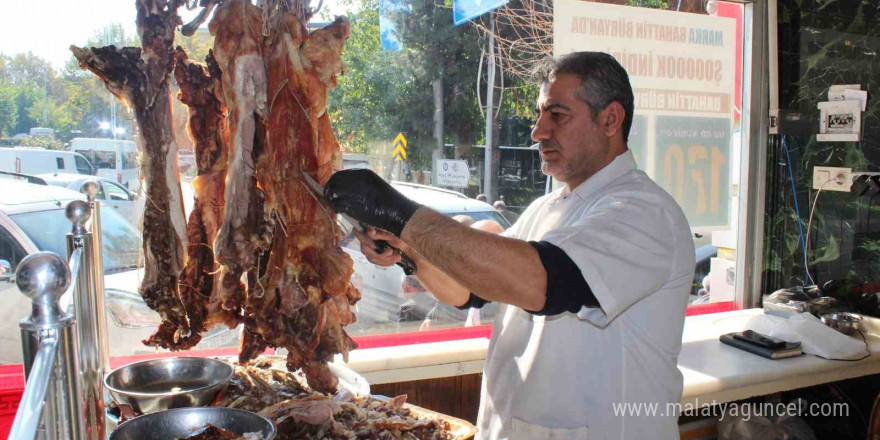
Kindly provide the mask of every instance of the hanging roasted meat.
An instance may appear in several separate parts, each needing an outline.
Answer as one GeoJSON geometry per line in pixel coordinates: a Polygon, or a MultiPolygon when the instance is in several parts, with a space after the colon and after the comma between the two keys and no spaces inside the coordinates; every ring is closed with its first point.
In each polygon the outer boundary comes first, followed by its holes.
{"type": "Polygon", "coordinates": [[[175,63],[174,76],[179,89],[178,99],[188,107],[187,131],[193,142],[198,176],[191,182],[194,194],[194,204],[187,226],[188,251],[186,264],[180,279],[179,290],[190,324],[192,336],[178,341],[171,349],[189,349],[201,339],[200,334],[218,323],[234,328],[240,321],[238,311],[224,309],[220,286],[215,282],[213,275],[219,266],[215,262],[212,244],[225,217],[224,195],[229,139],[224,106],[219,95],[221,72],[211,52],[208,56],[205,65],[190,60],[184,50],[179,46],[175,52],[175,63]]]}
{"type": "Polygon", "coordinates": [[[140,293],[149,307],[160,314],[162,321],[155,334],[144,343],[170,347],[191,334],[185,308],[178,293],[178,278],[184,266],[186,247],[186,225],[178,172],[178,150],[173,129],[169,91],[169,78],[173,65],[173,42],[175,29],[179,23],[177,9],[182,2],[175,0],[137,0],[137,29],[143,49],[129,47],[118,49],[114,46],[98,48],[70,47],[81,67],[95,73],[112,93],[134,111],[140,140],[142,172],[146,189],[146,205],[143,222],[143,244],[145,267],[140,293]]]}
{"type": "Polygon", "coordinates": [[[221,72],[221,89],[228,113],[227,118],[230,136],[227,177],[225,187],[225,217],[213,247],[216,258],[223,265],[220,275],[220,285],[223,307],[229,310],[237,310],[243,305],[244,293],[240,280],[244,273],[254,268],[259,255],[268,249],[271,238],[271,222],[266,218],[264,194],[257,186],[255,162],[265,143],[266,130],[264,122],[266,113],[266,72],[263,59],[262,11],[247,0],[228,0],[218,7],[208,28],[214,36],[214,53],[221,72]]]}
{"type": "MultiPolygon", "coordinates": [[[[251,331],[259,334],[264,343],[288,349],[288,369],[302,368],[313,388],[324,391],[336,389],[336,382],[326,365],[335,353],[346,355],[356,345],[342,328],[356,319],[349,308],[361,295],[349,282],[352,272],[352,260],[339,246],[339,232],[335,214],[316,194],[312,194],[301,177],[306,172],[323,183],[330,177],[339,158],[339,148],[326,111],[328,89],[336,86],[336,75],[342,72],[341,51],[351,29],[347,19],[339,18],[328,26],[308,34],[304,26],[292,13],[279,11],[271,16],[266,57],[269,96],[267,145],[257,164],[258,180],[265,192],[267,210],[276,219],[271,250],[256,287],[250,291],[245,309],[251,331]]],[[[240,360],[245,361],[258,354],[251,350],[241,352],[240,360]]]]}
{"type": "Polygon", "coordinates": [[[309,34],[302,20],[305,8],[290,8],[286,1],[266,1],[260,8],[245,0],[226,0],[219,4],[209,25],[215,43],[206,65],[190,61],[183,50],[171,51],[174,27],[179,23],[175,10],[180,2],[138,1],[138,27],[145,50],[126,48],[73,49],[82,66],[98,74],[115,94],[134,108],[141,135],[149,202],[143,230],[147,272],[141,291],[148,305],[160,313],[164,321],[146,343],[178,351],[196,345],[204,332],[220,322],[232,327],[244,323],[239,359],[244,362],[257,356],[268,346],[287,349],[287,368],[303,370],[312,389],[328,392],[336,389],[336,380],[326,365],[337,352],[346,355],[356,345],[343,329],[356,319],[350,309],[360,298],[360,293],[350,284],[353,262],[339,246],[340,231],[333,210],[303,182],[303,172],[324,184],[341,161],[340,149],[327,114],[327,96],[343,69],[341,54],[351,28],[345,17],[309,34]],[[188,108],[188,132],[194,141],[198,176],[192,183],[196,199],[189,222],[184,224],[168,98],[168,79],[172,64],[180,92],[178,97],[188,108]]]}

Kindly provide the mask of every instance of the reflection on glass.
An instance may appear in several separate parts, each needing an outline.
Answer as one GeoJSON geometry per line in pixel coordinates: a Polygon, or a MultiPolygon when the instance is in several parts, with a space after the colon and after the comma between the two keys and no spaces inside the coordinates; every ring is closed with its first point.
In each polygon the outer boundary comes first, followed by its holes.
{"type": "MultiPolygon", "coordinates": [[[[134,227],[111,209],[104,208],[101,212],[103,247],[103,261],[105,274],[115,273],[138,268],[139,260],[139,235],[134,227]]],[[[10,215],[10,217],[31,239],[40,250],[53,252],[62,255],[67,255],[66,235],[71,229],[71,224],[65,217],[63,209],[57,209],[10,215]]]]}

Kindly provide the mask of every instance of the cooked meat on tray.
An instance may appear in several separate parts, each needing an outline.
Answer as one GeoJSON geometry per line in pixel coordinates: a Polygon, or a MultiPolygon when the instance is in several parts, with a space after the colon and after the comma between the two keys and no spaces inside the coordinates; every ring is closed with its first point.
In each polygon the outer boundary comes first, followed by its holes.
{"type": "Polygon", "coordinates": [[[307,397],[294,399],[276,404],[259,413],[276,423],[279,440],[309,439],[417,439],[445,440],[454,438],[449,432],[450,427],[447,422],[429,418],[416,418],[404,405],[407,396],[398,396],[388,402],[367,398],[360,398],[347,402],[334,401],[331,397],[318,394],[307,397]]]}
{"type": "Polygon", "coordinates": [[[217,405],[257,412],[275,422],[279,440],[296,439],[453,439],[448,422],[431,418],[418,418],[405,406],[406,396],[398,396],[386,402],[370,398],[354,398],[346,400],[341,394],[334,397],[311,391],[300,383],[302,378],[293,373],[272,368],[272,358],[259,358],[246,365],[236,366],[236,370],[223,398],[217,405]]]}
{"type": "Polygon", "coordinates": [[[309,395],[310,391],[302,385],[301,380],[293,373],[277,369],[271,368],[271,362],[259,359],[246,364],[235,366],[235,371],[222,399],[217,405],[232,408],[242,409],[254,412],[258,412],[274,404],[293,398],[309,395]]]}
{"type": "Polygon", "coordinates": [[[327,93],[343,70],[341,54],[351,29],[347,19],[340,17],[324,28],[309,33],[304,25],[312,12],[306,0],[263,1],[259,7],[246,0],[207,1],[202,6],[216,9],[209,26],[215,44],[205,66],[190,59],[182,49],[174,50],[174,30],[180,22],[177,11],[183,0],[137,1],[137,27],[144,48],[71,48],[82,67],[98,75],[109,89],[135,112],[148,199],[143,226],[146,272],[140,290],[145,302],[162,316],[162,324],[144,344],[176,350],[191,349],[214,324],[245,325],[238,358],[243,362],[258,356],[267,346],[287,348],[289,371],[302,370],[313,389],[332,393],[338,383],[325,364],[338,352],[345,356],[356,345],[342,328],[356,320],[351,308],[361,295],[350,283],[353,263],[339,245],[340,232],[333,210],[303,182],[303,172],[324,184],[342,160],[327,111],[327,93]],[[192,182],[196,201],[188,222],[184,218],[170,110],[169,86],[172,70],[180,91],[178,97],[188,108],[188,132],[194,142],[199,176],[192,182]]]}

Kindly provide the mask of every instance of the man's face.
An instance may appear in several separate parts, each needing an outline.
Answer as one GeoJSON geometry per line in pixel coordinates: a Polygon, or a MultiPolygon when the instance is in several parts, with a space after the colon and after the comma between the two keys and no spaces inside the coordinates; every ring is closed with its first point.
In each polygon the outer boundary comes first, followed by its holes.
{"type": "Polygon", "coordinates": [[[603,167],[610,147],[610,141],[597,121],[601,121],[603,112],[594,121],[588,104],[576,97],[576,93],[581,85],[579,78],[571,74],[557,75],[554,81],[544,83],[541,87],[538,102],[538,118],[531,135],[534,141],[540,143],[540,155],[542,162],[542,172],[574,188],[603,167]]]}

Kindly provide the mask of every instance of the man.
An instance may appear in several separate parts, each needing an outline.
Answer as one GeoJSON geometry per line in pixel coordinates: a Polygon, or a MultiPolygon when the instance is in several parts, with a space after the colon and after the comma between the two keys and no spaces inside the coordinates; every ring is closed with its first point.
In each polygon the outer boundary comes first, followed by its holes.
{"type": "MultiPolygon", "coordinates": [[[[384,239],[416,260],[420,280],[442,301],[457,306],[477,306],[489,300],[508,304],[496,319],[485,365],[478,425],[481,439],[584,439],[639,439],[678,439],[677,416],[666,404],[680,401],[682,378],[677,368],[685,310],[694,268],[694,249],[686,219],[674,200],[638,169],[626,143],[633,116],[633,95],[626,71],[609,55],[589,52],[571,53],[541,69],[537,121],[531,136],[539,144],[543,172],[566,185],[530,204],[517,223],[501,236],[476,231],[406,199],[372,173],[342,171],[332,177],[325,190],[335,208],[377,228],[369,231],[370,239],[384,239]],[[625,411],[625,404],[656,405],[656,413],[625,411]]],[[[400,257],[389,251],[377,254],[364,236],[361,249],[370,260],[382,265],[394,264],[400,257]]]]}
{"type": "Polygon", "coordinates": [[[519,217],[519,215],[507,209],[506,204],[503,200],[499,200],[494,202],[493,206],[511,225],[515,224],[519,217]]]}

